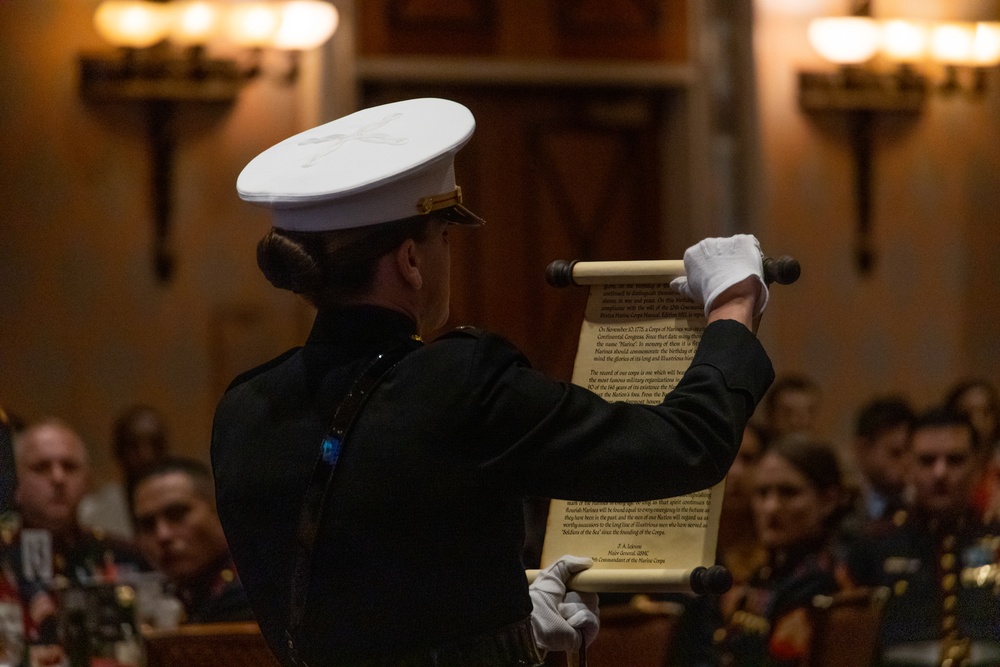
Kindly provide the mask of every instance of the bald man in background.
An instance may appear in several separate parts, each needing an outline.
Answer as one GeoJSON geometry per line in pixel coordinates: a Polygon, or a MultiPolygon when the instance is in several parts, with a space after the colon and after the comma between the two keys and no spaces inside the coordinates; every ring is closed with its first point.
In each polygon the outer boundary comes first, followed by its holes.
{"type": "Polygon", "coordinates": [[[14,497],[15,507],[20,516],[20,534],[14,538],[18,575],[22,581],[40,583],[49,577],[65,577],[69,583],[88,583],[102,581],[117,581],[125,572],[147,569],[139,551],[126,542],[110,538],[100,532],[82,528],[77,521],[78,506],[88,489],[90,477],[89,459],[85,445],[77,433],[63,421],[51,418],[30,425],[14,437],[14,453],[17,482],[14,497]],[[34,557],[40,553],[35,547],[45,543],[51,544],[51,572],[47,562],[38,562],[34,557]],[[31,560],[24,557],[33,554],[31,560]]]}

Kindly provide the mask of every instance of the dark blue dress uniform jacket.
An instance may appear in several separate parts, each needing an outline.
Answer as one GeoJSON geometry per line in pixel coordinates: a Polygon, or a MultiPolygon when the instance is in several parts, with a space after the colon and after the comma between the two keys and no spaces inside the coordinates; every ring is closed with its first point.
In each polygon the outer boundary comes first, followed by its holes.
{"type": "Polygon", "coordinates": [[[812,541],[790,549],[771,554],[769,563],[756,571],[749,581],[736,611],[729,620],[724,633],[717,633],[721,667],[790,667],[805,664],[806,657],[797,646],[782,646],[775,636],[785,618],[798,609],[809,609],[816,595],[832,595],[838,588],[834,573],[834,557],[822,542],[812,541]]]}
{"type": "Polygon", "coordinates": [[[962,639],[1000,642],[1000,596],[993,580],[980,585],[963,582],[962,570],[995,564],[1000,536],[995,526],[987,526],[971,513],[946,521],[938,521],[916,510],[897,515],[897,526],[891,519],[875,523],[849,553],[847,565],[853,582],[865,586],[886,586],[893,591],[886,605],[882,631],[883,648],[914,642],[962,639]]]}
{"type": "MultiPolygon", "coordinates": [[[[335,472],[333,492],[320,528],[300,651],[312,667],[414,651],[497,629],[526,618],[532,609],[519,556],[523,538],[522,495],[593,501],[639,501],[689,493],[722,480],[736,453],[745,424],[773,378],[771,364],[755,337],[741,324],[724,320],[707,328],[693,364],[676,389],[655,407],[607,402],[583,388],[554,381],[531,369],[520,352],[500,337],[484,332],[452,334],[412,352],[388,373],[354,423],[335,472]]],[[[212,451],[219,511],[238,571],[270,647],[287,663],[284,633],[295,553],[295,531],[306,486],[336,407],[373,356],[415,334],[414,323],[400,314],[371,306],[319,313],[306,344],[236,379],[222,400],[215,416],[212,451]]]]}

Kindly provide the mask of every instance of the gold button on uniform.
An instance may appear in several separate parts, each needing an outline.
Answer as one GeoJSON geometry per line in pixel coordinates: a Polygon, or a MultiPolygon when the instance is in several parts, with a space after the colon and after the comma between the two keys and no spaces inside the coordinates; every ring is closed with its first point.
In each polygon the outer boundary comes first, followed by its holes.
{"type": "Polygon", "coordinates": [[[949,552],[942,555],[941,560],[941,568],[945,570],[950,570],[954,567],[955,563],[955,555],[949,552]]]}
{"type": "Polygon", "coordinates": [[[955,610],[957,602],[957,597],[953,594],[945,597],[943,603],[943,608],[945,612],[951,612],[955,610]]]}
{"type": "Polygon", "coordinates": [[[942,589],[946,591],[950,591],[954,589],[956,581],[956,574],[950,573],[942,577],[942,589]]]}
{"type": "Polygon", "coordinates": [[[895,583],[894,588],[894,592],[896,596],[902,596],[906,591],[908,587],[908,582],[905,580],[900,580],[895,583]]]}

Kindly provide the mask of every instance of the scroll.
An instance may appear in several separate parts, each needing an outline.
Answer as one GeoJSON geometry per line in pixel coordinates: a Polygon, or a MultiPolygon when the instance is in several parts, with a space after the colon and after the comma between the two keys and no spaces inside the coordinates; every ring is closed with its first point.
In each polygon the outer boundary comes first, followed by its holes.
{"type": "MultiPolygon", "coordinates": [[[[668,282],[685,271],[682,261],[644,261],[640,262],[555,262],[548,267],[547,280],[554,285],[584,284],[591,285],[572,380],[610,401],[657,404],[678,382],[689,366],[706,324],[702,306],[671,290],[668,282]]],[[[665,592],[672,591],[723,592],[731,586],[731,577],[725,569],[714,566],[724,487],[724,483],[686,496],[635,503],[602,503],[552,500],[542,555],[542,566],[547,566],[565,553],[593,558],[594,566],[570,579],[569,587],[582,592],[665,592]]],[[[765,275],[780,282],[793,282],[798,276],[783,275],[788,265],[784,258],[766,264],[765,275]]]]}

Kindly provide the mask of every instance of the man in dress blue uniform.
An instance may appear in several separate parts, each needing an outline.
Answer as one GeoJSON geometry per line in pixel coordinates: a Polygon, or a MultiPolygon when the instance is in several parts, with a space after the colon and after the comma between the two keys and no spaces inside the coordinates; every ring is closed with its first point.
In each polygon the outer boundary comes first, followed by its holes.
{"type": "Polygon", "coordinates": [[[841,523],[838,539],[838,550],[842,555],[850,551],[855,540],[863,537],[866,530],[874,523],[890,519],[898,512],[905,511],[908,501],[908,491],[906,487],[906,466],[912,427],[915,415],[907,400],[899,395],[875,398],[861,407],[857,414],[853,447],[854,458],[859,475],[857,494],[850,510],[841,523]]]}
{"type": "Polygon", "coordinates": [[[254,620],[247,599],[236,572],[217,513],[211,470],[197,460],[170,457],[156,463],[134,476],[132,502],[137,544],[154,568],[165,575],[172,593],[183,603],[186,623],[236,622],[254,620]]]}
{"type": "Polygon", "coordinates": [[[18,569],[23,581],[42,582],[54,577],[60,577],[71,583],[88,583],[98,581],[118,581],[123,574],[149,568],[136,548],[130,543],[78,525],[77,509],[88,487],[90,474],[89,457],[84,443],[75,431],[60,419],[47,419],[30,425],[14,437],[17,484],[14,498],[20,521],[20,545],[15,551],[19,554],[18,569]],[[39,550],[30,548],[37,543],[39,550]]]}
{"type": "Polygon", "coordinates": [[[1000,536],[995,527],[984,525],[970,506],[970,494],[977,478],[976,451],[979,444],[975,433],[965,417],[937,408],[917,418],[908,455],[907,478],[914,491],[913,507],[874,524],[864,540],[858,540],[847,559],[852,582],[867,586],[886,586],[893,592],[886,606],[882,636],[884,665],[939,665],[946,667],[1000,664],[1000,601],[996,568],[1000,536]]]}
{"type": "Polygon", "coordinates": [[[908,402],[903,397],[882,397],[871,401],[859,410],[855,425],[854,453],[861,477],[860,511],[865,522],[876,521],[890,516],[896,511],[903,508],[905,484],[904,478],[906,453],[909,447],[912,426],[915,416],[908,402]]]}
{"type": "Polygon", "coordinates": [[[759,245],[751,236],[707,240],[685,253],[688,276],[675,287],[705,305],[709,323],[692,366],[675,390],[656,406],[609,403],[589,391],[542,376],[505,339],[487,332],[463,329],[424,345],[419,335],[441,328],[449,315],[448,225],[483,222],[464,206],[453,168],[454,155],[471,137],[475,123],[467,108],[446,100],[422,98],[366,109],[288,139],[255,158],[237,180],[240,197],[271,208],[274,227],[258,246],[258,263],[272,284],[302,295],[319,310],[307,343],[234,380],[216,412],[212,449],[220,517],[252,607],[272,650],[287,665],[539,665],[541,648],[571,648],[577,641],[574,625],[595,620],[589,601],[565,592],[565,577],[588,564],[575,559],[561,561],[529,591],[519,557],[525,533],[521,499],[530,495],[581,500],[638,501],[694,492],[721,480],[736,454],[744,427],[774,374],[750,326],[767,301],[759,245]]]}
{"type": "Polygon", "coordinates": [[[78,505],[87,488],[89,477],[89,459],[85,444],[76,432],[62,420],[50,418],[27,426],[14,437],[14,455],[17,478],[14,500],[17,512],[14,525],[4,521],[0,528],[0,561],[5,573],[16,578],[20,598],[27,611],[25,633],[28,642],[39,645],[32,649],[32,659],[40,664],[57,664],[63,649],[58,645],[56,601],[49,589],[53,582],[72,587],[123,581],[131,574],[148,568],[137,549],[129,543],[81,526],[77,522],[78,505]]]}

